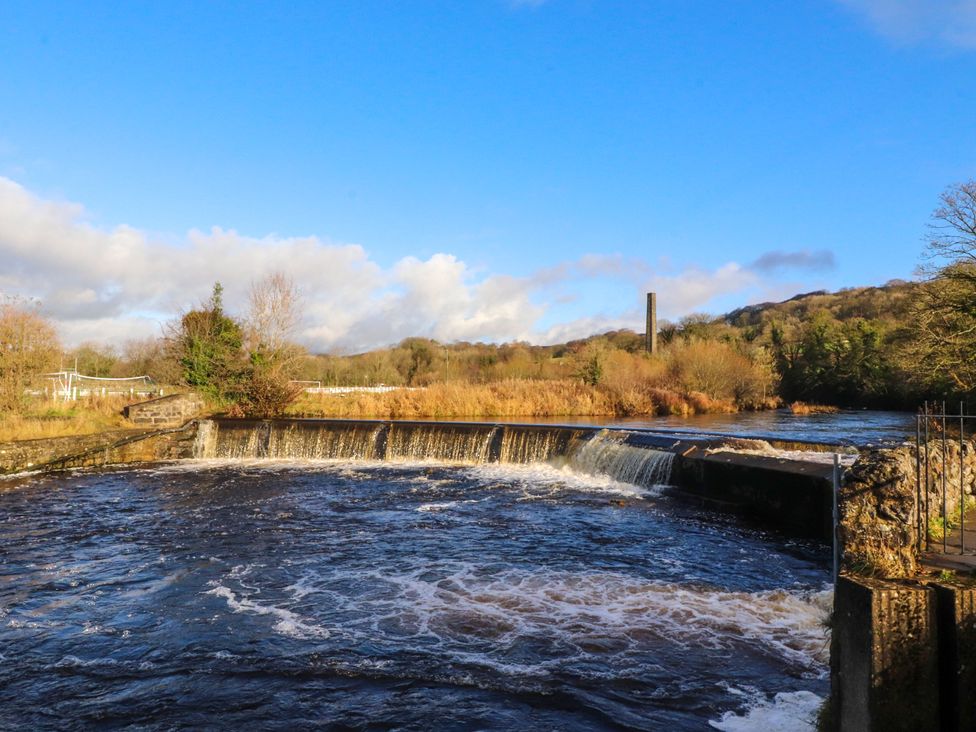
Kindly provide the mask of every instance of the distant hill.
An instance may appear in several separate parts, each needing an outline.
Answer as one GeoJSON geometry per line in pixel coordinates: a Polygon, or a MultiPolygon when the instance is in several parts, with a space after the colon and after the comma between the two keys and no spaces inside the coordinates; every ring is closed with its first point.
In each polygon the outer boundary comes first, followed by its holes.
{"type": "Polygon", "coordinates": [[[643,357],[644,335],[630,330],[616,330],[549,346],[457,342],[446,344],[423,338],[408,338],[395,346],[352,356],[321,356],[310,358],[303,378],[336,385],[419,385],[460,381],[483,384],[510,379],[580,379],[614,388],[624,383],[634,393],[645,388],[660,388],[680,394],[699,392],[737,404],[756,404],[754,384],[761,384],[759,403],[774,392],[788,402],[797,400],[825,404],[896,407],[915,404],[926,382],[904,355],[902,346],[911,336],[911,308],[920,283],[892,281],[880,286],[802,293],[781,302],[768,302],[742,307],[722,315],[690,315],[675,323],[660,322],[659,335],[663,358],[652,362],[643,357]]]}
{"type": "Polygon", "coordinates": [[[741,307],[717,319],[736,327],[754,327],[773,320],[787,321],[809,319],[815,312],[825,311],[840,322],[858,317],[872,320],[899,321],[907,315],[915,290],[919,287],[919,283],[900,280],[893,280],[879,287],[846,288],[833,293],[821,290],[797,295],[787,300],[776,303],[769,302],[741,307]]]}

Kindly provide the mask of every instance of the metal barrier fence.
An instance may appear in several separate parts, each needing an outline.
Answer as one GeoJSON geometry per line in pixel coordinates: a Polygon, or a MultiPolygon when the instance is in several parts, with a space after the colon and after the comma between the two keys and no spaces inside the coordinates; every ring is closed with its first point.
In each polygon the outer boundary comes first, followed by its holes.
{"type": "Polygon", "coordinates": [[[950,530],[958,527],[958,554],[976,553],[976,545],[966,547],[966,510],[972,501],[966,494],[967,472],[966,458],[967,448],[967,426],[971,442],[976,430],[972,425],[976,415],[965,413],[965,404],[960,401],[958,413],[948,414],[945,402],[926,402],[919,410],[916,416],[915,455],[916,501],[916,525],[919,550],[948,552],[956,548],[956,536],[950,537],[950,530]],[[954,475],[956,456],[949,455],[956,450],[958,444],[958,482],[954,475]],[[941,541],[937,538],[933,541],[932,533],[941,533],[941,541]]]}

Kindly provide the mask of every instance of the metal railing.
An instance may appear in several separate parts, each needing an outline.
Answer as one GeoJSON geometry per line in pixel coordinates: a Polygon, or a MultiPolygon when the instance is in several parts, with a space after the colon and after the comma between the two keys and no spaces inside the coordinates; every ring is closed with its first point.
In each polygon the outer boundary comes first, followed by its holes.
{"type": "Polygon", "coordinates": [[[948,552],[956,548],[954,542],[950,542],[950,530],[958,527],[958,554],[976,553],[976,546],[966,547],[966,511],[972,501],[966,494],[967,472],[966,459],[968,425],[969,442],[976,432],[972,424],[976,414],[966,414],[965,404],[960,401],[958,413],[949,414],[945,402],[925,402],[916,415],[915,454],[916,523],[918,550],[948,552]],[[957,479],[951,474],[955,469],[955,455],[950,461],[950,453],[954,448],[958,443],[958,485],[951,485],[957,479]],[[932,541],[933,525],[939,529],[941,540],[932,541]],[[958,506],[950,508],[950,501],[954,502],[958,495],[958,506]]]}

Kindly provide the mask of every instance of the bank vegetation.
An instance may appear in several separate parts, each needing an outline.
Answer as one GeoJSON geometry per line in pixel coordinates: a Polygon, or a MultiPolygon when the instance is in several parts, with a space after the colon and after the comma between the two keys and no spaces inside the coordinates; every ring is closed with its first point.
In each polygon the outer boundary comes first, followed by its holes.
{"type": "Polygon", "coordinates": [[[116,425],[123,397],[65,404],[40,398],[44,373],[69,365],[94,378],[146,375],[169,389],[194,389],[206,397],[214,411],[258,417],[282,414],[343,417],[504,417],[625,416],[722,412],[790,405],[795,414],[822,412],[838,407],[913,408],[923,399],[972,400],[976,395],[976,228],[976,181],[947,188],[934,212],[917,281],[803,294],[782,302],[751,305],[719,317],[692,315],[659,328],[660,353],[645,354],[643,335],[623,329],[557,345],[450,343],[411,336],[392,346],[358,354],[310,354],[294,343],[303,314],[301,295],[289,279],[275,273],[253,284],[244,313],[227,313],[219,283],[208,299],[175,317],[161,336],[131,342],[118,349],[90,342],[66,351],[36,302],[8,299],[0,303],[0,439],[92,431],[116,425]],[[382,387],[397,390],[340,394],[305,393],[305,387],[382,387]]]}

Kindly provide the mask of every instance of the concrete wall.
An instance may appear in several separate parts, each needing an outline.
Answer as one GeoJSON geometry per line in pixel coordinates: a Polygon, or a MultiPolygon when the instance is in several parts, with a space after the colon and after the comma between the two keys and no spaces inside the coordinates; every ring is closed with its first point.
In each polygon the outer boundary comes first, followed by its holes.
{"type": "Polygon", "coordinates": [[[907,580],[891,581],[843,575],[836,584],[831,647],[831,718],[828,727],[846,732],[921,732],[943,730],[947,732],[976,730],[976,589],[971,583],[930,583],[907,580]]]}
{"type": "Polygon", "coordinates": [[[915,732],[937,732],[940,728],[936,610],[934,592],[931,588],[914,584],[842,576],[836,584],[831,646],[832,705],[839,730],[861,732],[911,730],[915,732]]]}
{"type": "Polygon", "coordinates": [[[971,584],[955,584],[935,583],[939,636],[939,651],[941,676],[942,730],[976,730],[976,588],[971,584]]]}
{"type": "Polygon", "coordinates": [[[710,453],[699,446],[678,454],[672,481],[693,495],[704,498],[712,508],[729,510],[754,517],[765,525],[777,528],[791,535],[830,541],[832,537],[832,466],[821,463],[791,461],[758,455],[734,453],[710,453]]]}
{"type": "Polygon", "coordinates": [[[185,393],[166,396],[127,406],[124,411],[125,416],[136,426],[157,427],[178,426],[199,415],[205,410],[205,404],[201,396],[191,393],[185,393]]]}

